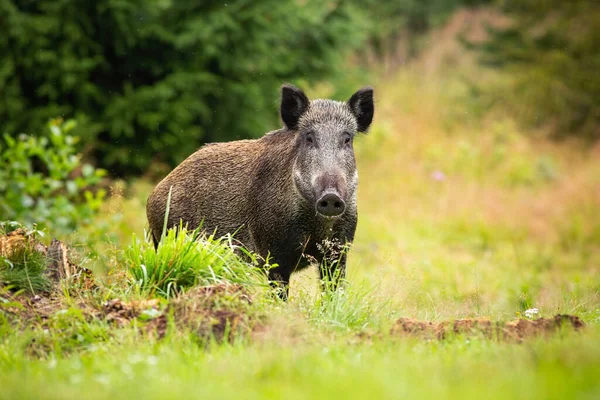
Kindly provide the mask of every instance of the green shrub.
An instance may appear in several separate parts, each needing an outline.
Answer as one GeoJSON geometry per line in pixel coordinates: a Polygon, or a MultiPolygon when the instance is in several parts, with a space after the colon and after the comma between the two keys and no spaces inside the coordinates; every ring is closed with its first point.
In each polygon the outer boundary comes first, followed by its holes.
{"type": "Polygon", "coordinates": [[[102,189],[94,192],[90,189],[99,182],[105,171],[93,167],[87,164],[81,165],[81,161],[76,149],[77,138],[68,133],[75,127],[75,122],[71,120],[64,123],[59,119],[48,122],[46,135],[38,137],[22,134],[16,137],[6,134],[0,139],[0,220],[17,220],[28,225],[35,224],[43,228],[51,228],[54,233],[73,231],[78,224],[89,222],[90,218],[99,210],[105,193],[102,189]]]}

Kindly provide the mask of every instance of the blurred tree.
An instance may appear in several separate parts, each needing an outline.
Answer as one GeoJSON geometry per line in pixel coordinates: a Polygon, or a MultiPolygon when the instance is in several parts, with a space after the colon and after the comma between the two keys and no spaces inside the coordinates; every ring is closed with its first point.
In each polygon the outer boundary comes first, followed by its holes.
{"type": "Polygon", "coordinates": [[[489,28],[490,39],[483,43],[469,45],[479,50],[482,63],[502,70],[502,75],[508,79],[501,80],[500,84],[485,90],[487,98],[496,103],[502,103],[529,123],[554,127],[555,134],[562,136],[574,134],[595,139],[600,138],[600,8],[596,0],[573,0],[565,1],[543,0],[502,0],[499,5],[512,20],[511,25],[500,28],[489,28]]]}
{"type": "MultiPolygon", "coordinates": [[[[394,59],[393,63],[398,64],[405,63],[418,53],[419,47],[419,41],[429,30],[438,26],[445,21],[448,16],[461,7],[473,7],[490,3],[494,0],[397,0],[393,1],[363,0],[367,4],[366,10],[372,23],[369,41],[376,57],[380,61],[386,58],[394,59]]],[[[395,69],[397,65],[390,66],[395,69]]]]}
{"type": "Polygon", "coordinates": [[[79,122],[78,133],[89,145],[101,165],[116,175],[142,172],[156,159],[172,165],[180,161],[203,142],[257,136],[276,126],[277,87],[284,81],[318,80],[334,73],[345,51],[359,43],[364,30],[355,5],[348,2],[312,0],[225,0],[221,1],[125,0],[100,0],[91,2],[70,0],[0,0],[0,132],[36,132],[55,116],[75,117],[79,122]]]}

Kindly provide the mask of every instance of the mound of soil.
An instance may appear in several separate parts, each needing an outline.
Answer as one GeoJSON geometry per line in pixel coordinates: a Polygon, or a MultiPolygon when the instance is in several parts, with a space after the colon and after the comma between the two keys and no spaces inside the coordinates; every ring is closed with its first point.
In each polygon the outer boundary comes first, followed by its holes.
{"type": "Polygon", "coordinates": [[[53,315],[62,308],[62,300],[56,296],[42,296],[38,295],[32,296],[22,295],[14,295],[9,292],[0,292],[0,313],[4,313],[14,321],[19,321],[26,324],[31,321],[35,320],[43,322],[53,315]]]}
{"type": "Polygon", "coordinates": [[[158,299],[143,300],[137,301],[125,302],[119,299],[111,299],[103,304],[102,308],[102,312],[105,320],[120,326],[125,326],[132,320],[140,317],[144,313],[148,313],[150,317],[156,313],[160,314],[160,304],[158,299]]]}
{"type": "Polygon", "coordinates": [[[437,323],[425,321],[420,321],[408,318],[401,318],[392,326],[391,335],[417,337],[432,340],[442,340],[456,335],[469,336],[480,336],[488,339],[520,342],[530,337],[550,335],[564,329],[571,329],[578,330],[584,327],[584,322],[576,316],[568,315],[557,315],[553,318],[542,318],[534,320],[520,319],[508,322],[496,322],[486,319],[462,319],[437,323]]]}
{"type": "Polygon", "coordinates": [[[221,284],[211,286],[194,288],[170,303],[167,311],[172,314],[176,325],[181,329],[187,328],[195,332],[199,338],[204,339],[212,337],[219,341],[232,341],[236,337],[243,336],[252,332],[260,322],[260,316],[251,309],[252,299],[245,287],[235,284],[221,284]]]}
{"type": "Polygon", "coordinates": [[[165,336],[168,326],[167,320],[172,319],[175,328],[182,331],[189,330],[196,334],[199,339],[206,339],[213,338],[218,341],[232,341],[235,337],[248,334],[256,327],[260,319],[249,307],[252,303],[252,298],[243,286],[232,284],[219,284],[208,286],[193,288],[162,306],[157,299],[126,302],[116,299],[108,301],[104,304],[102,312],[104,319],[120,326],[125,326],[135,319],[146,321],[144,328],[149,335],[161,338],[165,336]]]}
{"type": "Polygon", "coordinates": [[[57,293],[31,296],[23,293],[16,295],[6,291],[0,291],[0,313],[5,314],[12,323],[25,329],[32,327],[32,324],[40,324],[46,329],[51,329],[50,318],[66,309],[75,307],[79,309],[87,321],[101,319],[118,328],[129,326],[135,321],[142,330],[152,337],[164,338],[170,323],[178,331],[191,331],[201,340],[233,341],[237,337],[244,336],[251,333],[262,325],[262,317],[251,308],[252,298],[244,286],[231,284],[220,284],[194,288],[170,301],[154,299],[127,302],[119,299],[110,299],[98,307],[82,301],[75,305],[67,303],[64,298],[57,293]]]}
{"type": "Polygon", "coordinates": [[[53,240],[50,246],[46,246],[35,239],[34,234],[29,234],[22,228],[0,237],[0,256],[9,258],[25,248],[43,255],[46,261],[45,273],[53,283],[53,289],[33,294],[21,291],[15,292],[4,287],[0,281],[0,313],[7,315],[14,324],[26,328],[33,323],[41,323],[44,328],[50,328],[48,320],[59,312],[75,307],[81,311],[86,320],[101,319],[118,327],[128,326],[135,320],[148,334],[161,338],[165,336],[170,320],[178,331],[192,330],[200,339],[214,338],[219,341],[223,340],[232,341],[235,337],[249,333],[255,328],[260,318],[252,308],[252,298],[244,286],[232,284],[220,284],[194,288],[169,301],[154,299],[134,301],[124,301],[120,299],[111,299],[100,305],[90,300],[84,300],[85,296],[73,296],[81,300],[76,304],[67,300],[61,290],[56,290],[64,280],[69,280],[68,288],[77,287],[77,293],[84,293],[88,290],[96,287],[92,272],[71,262],[68,247],[61,241],[53,240]]]}

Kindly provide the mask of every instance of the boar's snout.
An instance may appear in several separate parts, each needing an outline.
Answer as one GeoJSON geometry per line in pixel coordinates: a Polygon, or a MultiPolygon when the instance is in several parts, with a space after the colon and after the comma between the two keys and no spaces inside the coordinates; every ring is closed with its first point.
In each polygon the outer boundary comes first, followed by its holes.
{"type": "Polygon", "coordinates": [[[320,174],[314,182],[313,191],[314,189],[316,195],[315,198],[317,199],[315,205],[316,211],[319,215],[330,218],[341,216],[344,212],[346,208],[344,198],[346,191],[346,181],[341,171],[335,170],[320,174]]]}
{"type": "Polygon", "coordinates": [[[322,215],[326,217],[335,217],[339,216],[343,214],[345,210],[345,203],[337,194],[333,193],[327,193],[317,200],[316,207],[317,212],[322,215]]]}

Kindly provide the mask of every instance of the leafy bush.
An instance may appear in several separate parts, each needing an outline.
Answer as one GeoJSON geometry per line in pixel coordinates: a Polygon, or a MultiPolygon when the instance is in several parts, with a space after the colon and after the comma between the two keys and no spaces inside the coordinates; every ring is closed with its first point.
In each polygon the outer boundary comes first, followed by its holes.
{"type": "Polygon", "coordinates": [[[157,250],[149,240],[138,240],[134,234],[131,246],[125,250],[124,261],[135,283],[143,292],[160,295],[166,297],[172,297],[187,288],[199,285],[206,285],[224,282],[258,286],[267,286],[266,274],[257,268],[253,262],[254,256],[233,244],[230,237],[216,238],[212,236],[202,236],[199,230],[189,231],[183,227],[176,229],[170,229],[164,236],[157,250]],[[249,259],[248,263],[235,253],[236,249],[243,252],[249,259]]]}
{"type": "Polygon", "coordinates": [[[78,224],[87,222],[99,209],[105,193],[103,189],[94,192],[90,189],[99,182],[105,171],[86,164],[80,166],[80,156],[76,151],[77,138],[68,134],[75,126],[75,122],[71,120],[64,123],[59,118],[48,123],[46,136],[35,137],[23,134],[16,137],[6,134],[0,140],[0,220],[17,220],[26,224],[36,224],[41,228],[51,227],[53,232],[66,232],[74,229],[78,224]]]}

